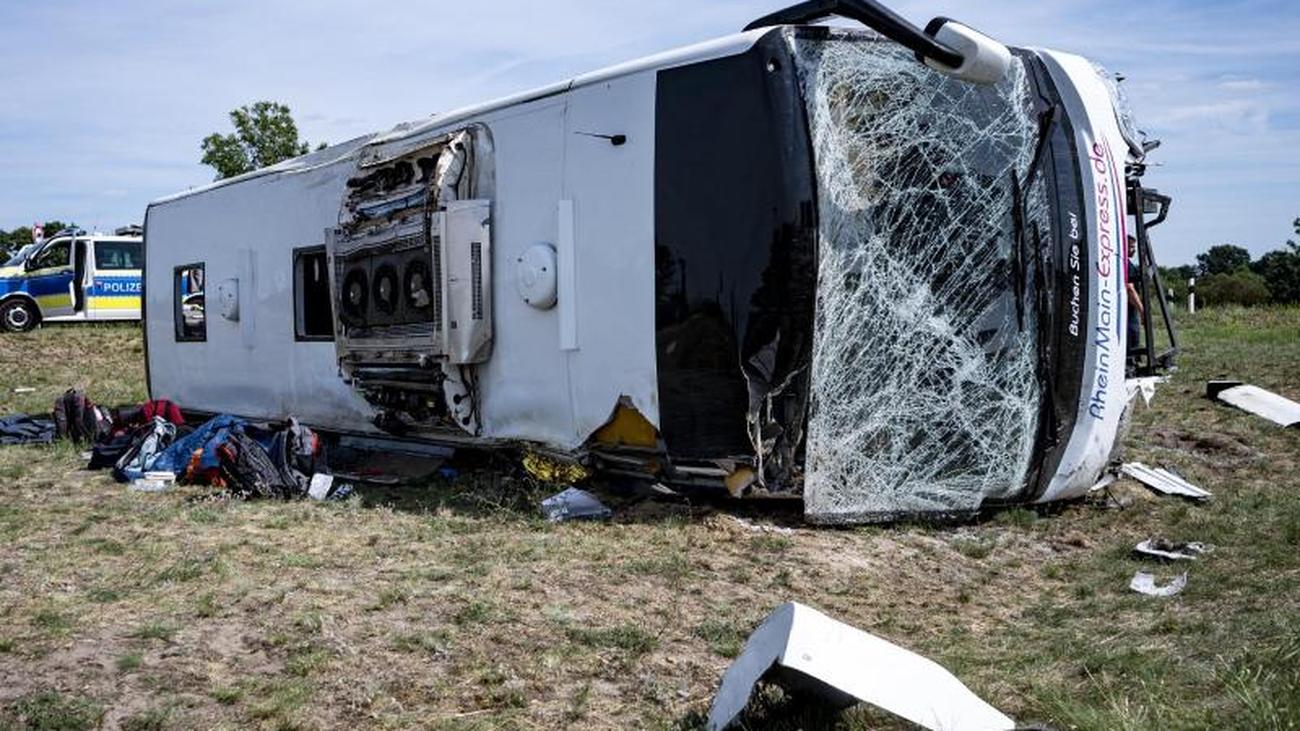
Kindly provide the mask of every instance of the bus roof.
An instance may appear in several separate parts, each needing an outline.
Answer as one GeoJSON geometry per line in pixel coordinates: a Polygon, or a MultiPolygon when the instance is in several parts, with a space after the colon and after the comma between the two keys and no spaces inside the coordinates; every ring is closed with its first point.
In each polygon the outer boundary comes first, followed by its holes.
{"type": "Polygon", "coordinates": [[[419,121],[400,124],[386,132],[364,135],[333,146],[237,176],[220,180],[152,201],[149,206],[161,205],[198,195],[223,187],[273,174],[301,172],[331,165],[354,156],[365,147],[405,141],[422,136],[435,137],[486,114],[505,108],[530,102],[644,71],[670,68],[745,52],[761,37],[774,29],[765,28],[731,35],[618,64],[545,86],[483,103],[465,107],[419,121]]]}

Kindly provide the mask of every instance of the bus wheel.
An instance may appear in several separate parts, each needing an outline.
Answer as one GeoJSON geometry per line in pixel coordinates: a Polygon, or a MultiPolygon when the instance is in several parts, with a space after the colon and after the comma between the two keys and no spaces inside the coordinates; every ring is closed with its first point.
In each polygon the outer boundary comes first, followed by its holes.
{"type": "Polygon", "coordinates": [[[38,318],[34,306],[28,301],[21,299],[15,299],[0,305],[0,326],[6,332],[27,332],[36,326],[38,318]]]}

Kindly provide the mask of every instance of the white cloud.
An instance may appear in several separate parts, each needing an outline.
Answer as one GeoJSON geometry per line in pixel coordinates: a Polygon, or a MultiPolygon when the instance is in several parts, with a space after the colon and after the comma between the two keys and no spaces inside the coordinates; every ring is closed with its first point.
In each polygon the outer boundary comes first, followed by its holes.
{"type": "Polygon", "coordinates": [[[1234,92],[1256,92],[1268,89],[1270,85],[1262,80],[1255,78],[1238,78],[1226,77],[1219,81],[1218,88],[1234,92]]]}

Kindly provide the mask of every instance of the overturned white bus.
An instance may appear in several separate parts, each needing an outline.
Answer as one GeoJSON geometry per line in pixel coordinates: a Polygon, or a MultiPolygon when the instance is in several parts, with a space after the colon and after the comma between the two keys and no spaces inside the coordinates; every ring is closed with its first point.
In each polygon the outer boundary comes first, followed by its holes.
{"type": "Polygon", "coordinates": [[[370,136],[150,204],[146,226],[146,333],[150,393],[197,410],[271,420],[291,415],[327,431],[380,433],[438,443],[530,448],[668,484],[750,495],[802,495],[809,518],[823,522],[881,520],[915,514],[965,514],[992,505],[1076,497],[1093,485],[1110,458],[1127,400],[1126,374],[1168,366],[1176,347],[1157,354],[1149,316],[1140,353],[1127,341],[1128,234],[1141,244],[1133,264],[1144,296],[1161,296],[1145,230],[1165,217],[1169,199],[1140,187],[1145,150],[1112,82],[1084,58],[1054,51],[1007,48],[949,20],[917,30],[871,1],[805,3],[756,22],[744,33],[576,78],[554,86],[370,136]],[[861,20],[876,31],[805,24],[831,12],[861,20]]]}

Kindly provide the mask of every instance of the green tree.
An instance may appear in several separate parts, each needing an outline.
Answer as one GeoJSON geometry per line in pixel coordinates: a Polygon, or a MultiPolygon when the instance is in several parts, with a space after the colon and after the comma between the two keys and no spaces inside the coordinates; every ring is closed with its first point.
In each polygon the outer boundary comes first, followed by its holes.
{"type": "Polygon", "coordinates": [[[232,111],[229,115],[236,132],[224,135],[214,132],[200,143],[203,154],[201,162],[217,170],[217,179],[233,177],[307,153],[310,148],[306,141],[299,141],[299,133],[288,106],[276,102],[261,101],[232,111]]]}
{"type": "Polygon", "coordinates": [[[1212,247],[1206,252],[1197,256],[1200,276],[1219,274],[1231,274],[1244,267],[1248,267],[1251,263],[1251,256],[1247,250],[1238,246],[1227,244],[1220,244],[1212,247]]]}
{"type": "MultiPolygon", "coordinates": [[[[24,246],[32,242],[32,229],[26,226],[22,226],[7,232],[0,229],[0,260],[1,264],[24,246]]],[[[59,221],[48,221],[43,224],[45,236],[50,237],[69,226],[59,221]]]]}
{"type": "MultiPolygon", "coordinates": [[[[1283,248],[1267,253],[1252,265],[1251,269],[1262,277],[1266,283],[1275,302],[1288,303],[1300,303],[1300,244],[1293,240],[1288,240],[1283,248]]],[[[1300,238],[1300,217],[1293,222],[1293,229],[1300,238]]]]}
{"type": "Polygon", "coordinates": [[[1271,298],[1270,289],[1262,276],[1244,268],[1231,273],[1211,274],[1197,279],[1197,294],[1198,302],[1206,306],[1218,306],[1232,304],[1237,304],[1249,307],[1268,303],[1271,298]]]}
{"type": "Polygon", "coordinates": [[[1171,296],[1173,302],[1181,304],[1187,302],[1188,290],[1188,280],[1195,276],[1195,268],[1187,265],[1172,267],[1159,266],[1160,278],[1168,296],[1171,296]],[[1172,289],[1172,295],[1168,294],[1172,289]]]}

